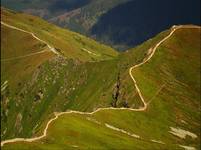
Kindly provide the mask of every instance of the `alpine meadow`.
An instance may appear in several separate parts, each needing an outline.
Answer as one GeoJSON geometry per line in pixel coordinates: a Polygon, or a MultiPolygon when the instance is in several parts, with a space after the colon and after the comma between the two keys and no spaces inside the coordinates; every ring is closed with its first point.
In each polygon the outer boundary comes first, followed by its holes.
{"type": "MultiPolygon", "coordinates": [[[[139,0],[55,0],[51,1],[31,0],[24,1],[20,0],[2,0],[1,9],[1,150],[109,150],[199,150],[201,146],[201,95],[200,91],[201,81],[200,75],[201,63],[201,43],[200,10],[195,0],[189,6],[190,0],[185,0],[183,5],[176,2],[171,11],[178,9],[178,11],[162,13],[162,9],[158,9],[160,17],[156,17],[156,13],[149,13],[154,22],[149,24],[145,14],[155,8],[154,4],[162,6],[162,3],[157,0],[153,3],[139,0]],[[160,23],[161,16],[170,18],[168,23],[160,23]],[[192,14],[182,13],[186,9],[191,10],[192,14]],[[146,9],[144,13],[140,15],[140,11],[146,9]],[[132,23],[127,19],[133,19],[132,23]]],[[[163,6],[164,10],[171,9],[168,2],[163,6]]]]}

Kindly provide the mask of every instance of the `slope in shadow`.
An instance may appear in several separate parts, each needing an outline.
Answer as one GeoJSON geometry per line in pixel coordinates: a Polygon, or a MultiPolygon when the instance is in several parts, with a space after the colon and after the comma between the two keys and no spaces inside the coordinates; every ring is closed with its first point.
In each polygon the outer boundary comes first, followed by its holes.
{"type": "Polygon", "coordinates": [[[170,0],[166,1],[156,0],[154,2],[149,0],[133,0],[126,3],[118,6],[112,9],[103,15],[97,23],[91,30],[91,34],[103,42],[109,44],[113,45],[119,49],[125,49],[130,47],[135,46],[152,37],[158,33],[176,24],[193,24],[200,25],[200,0],[176,0],[178,1],[170,0]]]}

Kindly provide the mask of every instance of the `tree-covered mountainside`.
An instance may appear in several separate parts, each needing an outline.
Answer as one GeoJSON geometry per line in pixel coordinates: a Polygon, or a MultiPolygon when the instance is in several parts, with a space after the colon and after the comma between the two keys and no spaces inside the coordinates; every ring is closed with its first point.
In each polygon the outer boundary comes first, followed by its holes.
{"type": "Polygon", "coordinates": [[[137,149],[182,149],[186,147],[200,149],[200,42],[200,27],[191,25],[181,26],[175,26],[168,30],[162,32],[153,38],[136,47],[121,53],[117,53],[111,48],[79,34],[60,28],[33,16],[15,12],[2,8],[1,13],[1,123],[1,144],[7,140],[12,139],[17,141],[5,144],[0,148],[11,150],[35,149],[39,150],[54,149],[126,149],[130,150],[137,149]],[[42,135],[46,135],[41,138],[26,142],[26,140],[17,138],[26,138],[39,137],[42,135]],[[59,112],[68,112],[58,117],[59,112]],[[58,118],[53,118],[55,114],[58,118]],[[100,111],[93,112],[98,109],[100,111]]]}

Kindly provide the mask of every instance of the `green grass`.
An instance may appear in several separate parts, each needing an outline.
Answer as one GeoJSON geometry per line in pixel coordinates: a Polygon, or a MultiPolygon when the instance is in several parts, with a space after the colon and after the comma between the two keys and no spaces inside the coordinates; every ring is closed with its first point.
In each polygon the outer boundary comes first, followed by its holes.
{"type": "Polygon", "coordinates": [[[70,58],[77,59],[83,61],[97,61],[111,59],[117,56],[119,54],[115,50],[108,46],[106,46],[95,41],[91,39],[77,33],[64,29],[58,27],[49,23],[48,23],[37,17],[21,13],[14,13],[4,8],[1,8],[1,15],[2,21],[3,21],[9,24],[34,33],[36,35],[43,40],[47,42],[51,45],[54,45],[55,48],[59,50],[59,52],[65,56],[65,57],[70,58]],[[94,55],[90,55],[86,52],[82,50],[83,48],[95,53],[99,55],[98,56],[94,55]]]}
{"type": "MultiPolygon", "coordinates": [[[[60,59],[55,56],[52,52],[46,52],[28,57],[6,61],[2,60],[18,57],[48,49],[46,45],[33,38],[31,35],[20,31],[9,28],[3,25],[1,27],[1,33],[3,38],[1,40],[1,85],[6,81],[8,81],[8,86],[5,91],[1,95],[2,134],[5,130],[7,133],[1,135],[2,139],[20,136],[30,136],[35,134],[33,128],[38,124],[40,125],[44,120],[48,116],[55,110],[62,111],[68,108],[74,108],[72,103],[72,107],[64,105],[67,101],[72,100],[78,91],[74,92],[69,93],[70,97],[63,94],[58,94],[62,85],[65,90],[69,90],[73,84],[66,86],[66,82],[78,82],[78,80],[83,80],[77,75],[83,71],[87,71],[87,77],[90,73],[89,68],[91,64],[87,68],[83,62],[90,61],[101,61],[116,58],[118,53],[109,47],[105,46],[79,34],[66,30],[60,28],[50,24],[36,17],[11,11],[3,8],[1,8],[1,12],[2,21],[9,24],[32,32],[39,37],[55,47],[61,50],[62,55],[64,55],[66,60],[62,59],[63,66],[59,66],[57,63],[61,63],[60,59]],[[42,101],[38,102],[34,100],[40,89],[45,93],[42,101]],[[16,127],[17,115],[22,114],[22,118],[20,127],[16,127]],[[89,55],[81,49],[84,48],[100,55],[100,56],[89,55]],[[68,77],[72,70],[73,76],[68,77]],[[27,125],[31,123],[28,127],[27,125]]],[[[103,75],[106,79],[109,75],[111,80],[110,84],[115,82],[114,75],[109,72],[103,75]]],[[[84,81],[90,86],[89,82],[93,82],[95,79],[85,77],[84,81]]],[[[86,110],[83,101],[81,106],[74,109],[79,109],[86,110]]],[[[97,77],[99,73],[97,72],[101,65],[100,63],[94,71],[97,77]]],[[[98,105],[99,100],[93,103],[87,110],[91,110],[93,105],[98,105]]],[[[92,101],[92,97],[88,104],[89,106],[92,101]]],[[[101,93],[99,88],[99,92],[97,98],[101,93]]],[[[79,91],[83,91],[84,86],[79,91]]],[[[102,103],[105,107],[105,102],[102,103]]],[[[102,67],[102,68],[104,72],[104,67],[102,67]]]]}
{"type": "MultiPolygon", "coordinates": [[[[3,149],[17,149],[22,147],[22,144],[24,149],[28,149],[32,148],[35,149],[72,149],[74,144],[80,149],[142,149],[171,149],[180,148],[174,143],[168,143],[168,145],[164,145],[150,142],[149,140],[157,137],[155,134],[147,134],[153,131],[153,127],[158,125],[159,129],[156,130],[160,136],[156,138],[160,139],[163,132],[168,130],[162,128],[158,121],[153,118],[147,121],[145,113],[138,113],[126,111],[101,111],[92,116],[86,115],[70,114],[61,116],[56,121],[52,123],[48,131],[48,136],[45,138],[39,141],[31,143],[21,143],[21,142],[4,146],[3,149]],[[129,136],[125,134],[105,127],[105,123],[112,125],[119,128],[123,128],[126,127],[127,131],[140,135],[142,139],[137,139],[129,136]],[[100,125],[86,119],[88,117],[95,119],[101,123],[100,125]],[[45,144],[41,144],[44,142],[45,144]],[[138,128],[135,127],[138,126],[138,128]]],[[[170,135],[166,137],[165,136],[165,140],[172,140],[170,135]]]]}
{"type": "MultiPolygon", "coordinates": [[[[94,41],[77,34],[51,25],[34,17],[31,22],[34,22],[32,28],[27,20],[33,17],[23,14],[14,14],[6,10],[2,15],[4,21],[35,33],[41,38],[46,40],[56,47],[61,46],[62,53],[65,57],[69,54],[68,58],[56,57],[52,53],[42,54],[32,57],[13,61],[1,64],[2,69],[1,74],[1,85],[8,79],[8,86],[5,91],[1,93],[1,137],[3,140],[17,137],[33,137],[41,134],[48,120],[53,116],[53,112],[57,112],[69,110],[88,111],[92,111],[101,107],[110,107],[113,100],[112,96],[115,91],[115,85],[120,74],[120,95],[117,103],[117,107],[122,107],[124,102],[127,100],[129,107],[137,108],[143,105],[135,90],[134,85],[128,74],[128,69],[132,66],[142,61],[147,54],[147,50],[169,34],[169,30],[163,32],[154,38],[137,47],[120,54],[117,57],[117,53],[105,46],[98,44],[94,41]],[[90,55],[80,51],[83,46],[87,49],[93,50],[96,53],[101,53],[101,58],[91,58],[90,55]],[[35,100],[36,96],[41,90],[43,94],[43,98],[39,100],[35,100]],[[72,40],[72,36],[66,37],[73,34],[82,38],[72,40]],[[16,116],[22,115],[21,121],[16,116]],[[49,32],[40,31],[43,28],[49,32]]],[[[200,42],[199,38],[200,32],[198,29],[179,29],[173,36],[159,47],[151,60],[142,66],[133,70],[133,74],[146,101],[152,100],[145,112],[137,112],[113,110],[102,111],[90,116],[101,122],[101,126],[87,120],[85,115],[70,114],[64,115],[54,122],[48,130],[48,136],[44,139],[31,143],[14,143],[6,145],[3,149],[47,149],[74,149],[73,145],[77,145],[81,149],[159,149],[178,149],[178,144],[185,145],[190,145],[200,149],[200,131],[200,93],[200,42]],[[170,126],[175,127],[179,127],[194,133],[199,137],[194,140],[190,138],[183,140],[172,135],[168,132],[170,126]],[[122,133],[106,128],[105,123],[125,130],[138,135],[145,140],[139,140],[122,133]],[[166,145],[150,143],[151,139],[164,141],[166,145]],[[164,84],[164,88],[158,93],[158,91],[164,84]],[[181,123],[185,120],[188,124],[181,123]]],[[[3,38],[1,48],[2,59],[13,57],[43,50],[47,48],[27,34],[12,30],[2,26],[2,34],[8,34],[7,38],[3,38]],[[24,39],[29,40],[29,44],[24,44],[24,39]],[[14,47],[16,49],[13,54],[14,47]]]]}
{"type": "MultiPolygon", "coordinates": [[[[95,113],[91,116],[87,115],[69,114],[64,115],[51,124],[50,128],[48,130],[48,136],[41,140],[31,143],[25,143],[19,142],[6,145],[2,148],[7,149],[18,149],[22,147],[25,149],[35,148],[40,149],[73,149],[73,145],[77,145],[81,149],[166,149],[182,149],[177,144],[192,146],[199,149],[200,134],[199,133],[200,128],[199,121],[200,112],[196,105],[199,105],[199,93],[196,93],[199,87],[195,80],[199,79],[198,69],[199,53],[199,41],[196,41],[199,35],[196,29],[181,29],[176,32],[173,37],[158,48],[153,58],[146,64],[133,71],[134,76],[136,79],[146,101],[153,100],[149,105],[147,111],[143,112],[134,112],[126,110],[106,110],[95,113]],[[188,138],[183,140],[169,133],[171,127],[179,127],[194,133],[199,137],[195,139],[188,138]],[[106,123],[131,133],[139,135],[143,140],[136,139],[127,135],[110,129],[105,126],[106,123]],[[191,40],[183,42],[183,34],[188,37],[191,37],[195,42],[191,43],[191,40]],[[151,143],[150,140],[157,140],[165,142],[165,145],[151,143]],[[100,125],[86,119],[86,117],[90,117],[101,123],[100,125]],[[164,83],[165,87],[156,95],[157,92],[164,83]],[[173,52],[175,55],[174,47],[176,47],[177,54],[174,58],[172,54],[173,52]],[[188,124],[181,123],[181,120],[185,120],[188,124]],[[189,73],[195,77],[189,79],[189,73]],[[183,74],[176,75],[183,69],[183,74]],[[186,72],[188,68],[190,68],[190,73],[186,72]],[[195,59],[189,60],[189,57],[193,57],[195,59]],[[180,40],[180,44],[178,44],[177,40],[180,40]],[[175,46],[172,48],[168,48],[171,46],[175,46]],[[174,63],[175,59],[178,63],[174,63]],[[185,50],[183,47],[185,44],[185,50]]],[[[97,101],[97,89],[98,85],[105,85],[101,82],[99,83],[99,75],[103,78],[108,73],[104,71],[104,76],[98,72],[102,72],[100,65],[103,66],[103,71],[108,65],[108,68],[114,68],[115,64],[124,60],[131,61],[137,61],[138,57],[137,56],[138,53],[144,56],[143,52],[138,51],[145,49],[152,42],[153,45],[167,33],[167,31],[152,40],[147,42],[142,46],[128,52],[135,54],[134,60],[129,60],[129,57],[126,57],[127,53],[121,55],[118,60],[101,62],[93,64],[94,67],[91,67],[92,63],[84,64],[85,71],[81,69],[82,65],[73,71],[71,69],[71,74],[75,77],[74,73],[91,71],[91,73],[87,79],[89,80],[82,91],[82,86],[79,85],[79,90],[75,90],[72,95],[72,100],[63,108],[87,111],[90,108],[97,108],[93,104],[95,98],[97,101]],[[79,101],[75,98],[82,99],[84,101],[79,101]],[[94,89],[91,94],[90,89],[94,89]],[[94,83],[97,78],[98,82],[94,83]],[[84,99],[85,96],[89,98],[84,99]]],[[[43,129],[46,123],[43,122],[38,131],[38,136],[43,129]]],[[[120,64],[119,68],[126,73],[127,71],[120,64]]],[[[69,78],[69,81],[75,82],[73,78],[69,78]]],[[[101,102],[96,101],[100,105],[101,102]]],[[[109,81],[111,79],[107,77],[109,81]]]]}
{"type": "Polygon", "coordinates": [[[166,126],[166,122],[161,123],[159,119],[154,117],[147,119],[147,113],[138,113],[127,111],[102,111],[92,116],[92,117],[101,122],[101,126],[86,120],[87,116],[79,115],[63,115],[66,117],[60,117],[49,129],[48,137],[40,142],[35,142],[31,144],[24,144],[24,143],[12,144],[4,147],[10,149],[20,147],[21,144],[25,147],[34,147],[40,149],[45,148],[52,149],[53,144],[57,149],[61,148],[68,149],[70,145],[78,145],[82,149],[88,148],[95,149],[99,148],[104,149],[123,149],[121,148],[132,149],[134,148],[139,149],[148,149],[152,148],[157,149],[175,149],[175,143],[169,141],[175,139],[169,134],[164,137],[164,133],[168,134],[168,129],[166,126]],[[126,128],[127,131],[140,135],[146,140],[142,140],[134,139],[124,134],[108,129],[104,127],[104,123],[107,123],[116,127],[124,129],[126,128]],[[163,139],[164,142],[170,142],[165,146],[158,144],[153,144],[147,141],[151,139],[163,139]],[[39,143],[42,142],[48,143],[44,145],[39,143]],[[153,127],[156,130],[153,134],[153,127]]]}
{"type": "Polygon", "coordinates": [[[158,48],[154,56],[148,63],[137,69],[133,71],[134,77],[135,77],[142,92],[147,101],[149,101],[161,86],[165,84],[164,89],[160,93],[160,97],[158,96],[154,98],[150,106],[163,113],[163,111],[168,109],[170,113],[164,113],[163,117],[170,120],[175,126],[182,127],[197,134],[199,138],[192,142],[199,147],[200,135],[200,124],[199,126],[200,118],[200,95],[199,97],[200,85],[200,40],[199,42],[200,30],[198,33],[198,29],[179,29],[174,35],[173,37],[168,40],[158,48]],[[181,120],[185,120],[189,124],[183,124],[181,120]],[[172,116],[172,118],[169,117],[172,116]]]}
{"type": "Polygon", "coordinates": [[[2,38],[1,43],[1,61],[2,59],[1,66],[1,85],[7,78],[7,80],[15,82],[21,80],[17,78],[23,77],[29,74],[35,70],[37,66],[41,64],[45,61],[53,57],[53,54],[50,52],[46,52],[28,57],[20,59],[18,59],[8,60],[10,59],[42,51],[48,49],[47,46],[33,38],[32,36],[26,33],[11,29],[3,25],[1,27],[1,36],[6,38],[2,38]],[[15,80],[12,80],[13,76],[14,73],[15,75],[15,80]],[[29,44],[25,43],[28,42],[29,44]]]}

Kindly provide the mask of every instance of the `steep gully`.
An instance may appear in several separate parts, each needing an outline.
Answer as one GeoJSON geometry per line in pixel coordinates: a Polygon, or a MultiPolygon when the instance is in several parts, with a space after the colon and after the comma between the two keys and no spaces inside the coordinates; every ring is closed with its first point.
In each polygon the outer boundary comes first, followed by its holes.
{"type": "MultiPolygon", "coordinates": [[[[115,108],[111,107],[105,108],[99,108],[93,112],[83,112],[75,111],[71,110],[66,112],[55,112],[55,117],[49,120],[44,130],[42,135],[37,137],[29,138],[16,138],[3,141],[1,141],[1,146],[5,145],[4,144],[16,142],[31,142],[42,139],[43,138],[47,136],[47,131],[50,124],[54,121],[60,116],[66,114],[71,114],[73,113],[78,114],[82,114],[91,115],[99,111],[104,110],[126,110],[135,111],[139,112],[144,111],[147,109],[148,103],[146,103],[142,94],[139,88],[135,79],[132,74],[133,69],[137,68],[146,63],[152,58],[156,51],[156,50],[160,45],[171,37],[175,31],[181,28],[196,28],[200,29],[200,27],[194,26],[186,26],[180,25],[178,26],[173,26],[171,30],[170,34],[169,34],[159,42],[156,45],[156,46],[148,50],[148,52],[150,52],[149,56],[140,63],[136,65],[135,65],[129,69],[129,74],[131,78],[132,79],[137,92],[138,93],[143,104],[143,107],[137,108],[139,109],[127,108],[115,108]]],[[[35,38],[42,42],[47,44],[51,51],[55,53],[56,54],[58,54],[59,53],[55,52],[55,49],[49,45],[44,41],[35,36],[33,33],[23,30],[7,24],[3,22],[0,23],[11,28],[19,30],[30,34],[35,38]]],[[[160,143],[156,141],[155,143],[160,143]]],[[[151,141],[154,142],[154,140],[151,141]]],[[[164,144],[163,142],[162,144],[164,144]]]]}

